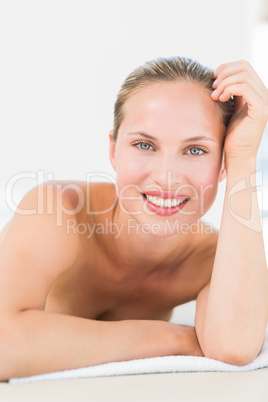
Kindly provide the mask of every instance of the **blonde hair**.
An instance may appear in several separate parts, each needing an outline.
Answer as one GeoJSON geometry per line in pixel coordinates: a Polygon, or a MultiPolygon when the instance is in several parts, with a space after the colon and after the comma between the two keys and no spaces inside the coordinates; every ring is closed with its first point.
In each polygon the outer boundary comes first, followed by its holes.
{"type": "MultiPolygon", "coordinates": [[[[200,84],[205,88],[212,93],[213,74],[213,70],[206,67],[194,60],[188,58],[176,56],[178,57],[162,58],[154,59],[137,68],[131,73],[128,76],[123,83],[117,97],[114,108],[114,125],[113,140],[116,141],[119,129],[124,117],[124,106],[126,102],[133,94],[151,84],[159,82],[176,81],[196,82],[200,84]]],[[[234,102],[232,98],[228,101],[223,103],[218,101],[219,112],[222,118],[223,124],[227,127],[231,116],[233,112],[234,102]]]]}

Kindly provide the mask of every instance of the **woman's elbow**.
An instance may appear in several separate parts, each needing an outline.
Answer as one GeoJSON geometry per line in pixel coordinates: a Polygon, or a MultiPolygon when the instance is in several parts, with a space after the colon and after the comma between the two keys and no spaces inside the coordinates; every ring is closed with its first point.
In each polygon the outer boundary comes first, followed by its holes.
{"type": "Polygon", "coordinates": [[[223,362],[229,364],[239,366],[244,366],[250,364],[257,356],[259,352],[253,351],[241,352],[237,350],[228,349],[224,351],[219,350],[215,351],[209,351],[209,350],[205,353],[205,357],[223,362]]]}

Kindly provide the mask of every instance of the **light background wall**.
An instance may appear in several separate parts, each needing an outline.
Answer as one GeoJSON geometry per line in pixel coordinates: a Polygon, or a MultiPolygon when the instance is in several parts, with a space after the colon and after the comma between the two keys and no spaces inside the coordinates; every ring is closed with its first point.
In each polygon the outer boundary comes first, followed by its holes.
{"type": "MultiPolygon", "coordinates": [[[[13,185],[14,204],[18,203],[26,191],[37,184],[37,170],[42,180],[85,180],[86,172],[104,172],[114,176],[108,157],[108,134],[113,125],[113,105],[121,83],[134,68],[155,57],[181,55],[193,58],[215,69],[221,63],[246,58],[264,75],[266,71],[263,67],[267,60],[262,51],[259,29],[261,21],[265,30],[265,0],[164,0],[117,0],[83,1],[79,0],[13,1],[0,1],[0,139],[0,211],[3,223],[11,213],[5,202],[5,188],[15,174],[25,175],[13,185]]],[[[218,198],[209,216],[218,226],[220,217],[219,211],[223,196],[223,189],[221,185],[218,198]]]]}

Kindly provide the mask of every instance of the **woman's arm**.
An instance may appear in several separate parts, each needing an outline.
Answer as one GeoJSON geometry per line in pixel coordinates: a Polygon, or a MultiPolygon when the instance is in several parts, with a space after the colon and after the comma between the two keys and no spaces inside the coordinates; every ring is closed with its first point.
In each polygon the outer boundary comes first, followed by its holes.
{"type": "Polygon", "coordinates": [[[267,91],[255,72],[249,64],[244,62],[238,62],[220,66],[216,71],[217,81],[215,85],[216,91],[212,96],[214,100],[225,101],[229,99],[231,95],[235,95],[235,112],[228,128],[225,143],[225,157],[227,181],[223,212],[216,253],[210,285],[201,292],[197,300],[196,327],[198,338],[205,356],[239,365],[247,364],[255,358],[263,345],[266,325],[268,320],[268,275],[256,189],[256,159],[259,146],[268,115],[268,98],[267,91]]]}
{"type": "Polygon", "coordinates": [[[41,200],[36,187],[24,197],[18,207],[27,211],[37,209],[38,202],[54,214],[41,213],[28,216],[15,215],[0,242],[0,381],[15,377],[20,377],[99,364],[108,362],[177,354],[191,354],[202,355],[196,337],[194,328],[181,326],[162,321],[138,320],[131,320],[111,322],[104,322],[66,315],[44,312],[47,295],[54,281],[74,264],[79,253],[79,243],[77,235],[72,233],[67,234],[67,218],[77,219],[71,212],[73,207],[66,196],[62,194],[60,189],[54,189],[52,194],[44,189],[39,193],[45,197],[41,200]],[[56,200],[63,200],[65,213],[62,209],[62,203],[56,200]],[[51,195],[52,205],[48,202],[51,195]],[[71,214],[65,214],[68,209],[71,214]]]}
{"type": "Polygon", "coordinates": [[[176,325],[168,322],[157,320],[144,320],[100,321],[59,314],[48,313],[43,311],[29,309],[9,317],[2,321],[0,341],[0,381],[16,377],[30,376],[44,373],[90,366],[112,362],[171,355],[192,355],[203,356],[198,344],[194,338],[194,328],[176,325]]]}

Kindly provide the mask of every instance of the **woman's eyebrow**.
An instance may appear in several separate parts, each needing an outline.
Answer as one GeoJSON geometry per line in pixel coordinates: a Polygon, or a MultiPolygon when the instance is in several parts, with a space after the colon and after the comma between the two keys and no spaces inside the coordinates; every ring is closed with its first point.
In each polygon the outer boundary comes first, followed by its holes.
{"type": "Polygon", "coordinates": [[[138,134],[146,138],[151,139],[155,141],[159,141],[158,140],[157,138],[152,136],[152,135],[142,132],[130,132],[132,133],[128,133],[128,135],[136,135],[138,134]]]}
{"type": "MultiPolygon", "coordinates": [[[[194,137],[190,137],[183,140],[181,141],[184,143],[190,142],[194,142],[202,140],[209,141],[214,141],[215,143],[215,139],[205,136],[196,136],[194,137]]],[[[130,132],[132,133],[128,133],[128,135],[136,135],[138,134],[146,138],[151,139],[155,141],[158,141],[158,139],[149,134],[142,132],[130,132]]]]}
{"type": "Polygon", "coordinates": [[[190,137],[183,140],[182,142],[193,142],[202,140],[213,141],[215,142],[215,139],[205,136],[197,136],[193,137],[190,137]]]}

